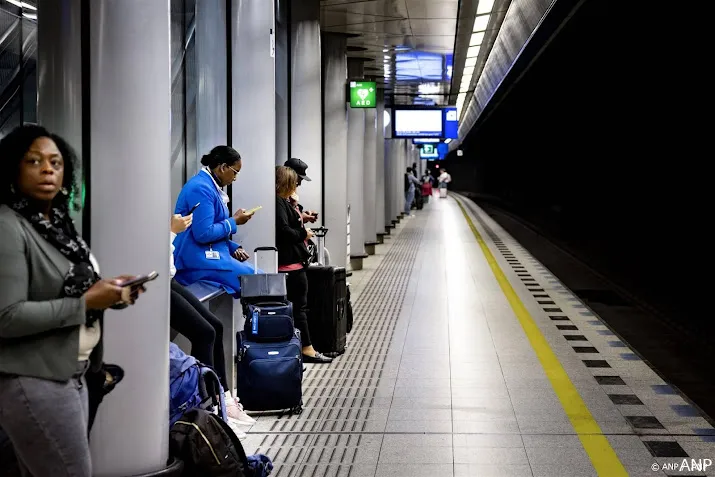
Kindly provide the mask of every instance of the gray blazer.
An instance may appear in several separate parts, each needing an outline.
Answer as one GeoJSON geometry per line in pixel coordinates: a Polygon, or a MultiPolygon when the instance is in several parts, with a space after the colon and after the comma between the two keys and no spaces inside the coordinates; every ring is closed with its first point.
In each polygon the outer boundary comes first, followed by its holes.
{"type": "MultiPolygon", "coordinates": [[[[0,208],[0,373],[35,377],[60,381],[69,380],[76,371],[79,348],[79,326],[85,322],[85,304],[82,298],[62,297],[62,288],[65,276],[69,270],[70,261],[36,232],[29,222],[4,204],[0,208]]],[[[95,368],[102,362],[102,345],[101,340],[90,358],[95,368]]]]}

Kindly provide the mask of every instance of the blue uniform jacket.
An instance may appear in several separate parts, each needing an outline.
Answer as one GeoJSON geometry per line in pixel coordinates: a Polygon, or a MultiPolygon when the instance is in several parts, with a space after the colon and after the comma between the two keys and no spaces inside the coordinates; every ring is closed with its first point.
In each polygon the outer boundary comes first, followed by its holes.
{"type": "Polygon", "coordinates": [[[231,256],[240,246],[229,239],[230,235],[237,233],[237,225],[222,198],[211,176],[202,170],[184,185],[177,200],[175,213],[185,215],[198,203],[201,203],[193,213],[193,222],[187,231],[178,235],[174,241],[175,249],[174,255],[177,272],[176,278],[180,283],[187,285],[199,280],[222,284],[230,294],[238,293],[238,275],[253,273],[253,267],[246,263],[239,262],[231,256]],[[207,252],[218,252],[218,259],[208,258],[207,252]]]}

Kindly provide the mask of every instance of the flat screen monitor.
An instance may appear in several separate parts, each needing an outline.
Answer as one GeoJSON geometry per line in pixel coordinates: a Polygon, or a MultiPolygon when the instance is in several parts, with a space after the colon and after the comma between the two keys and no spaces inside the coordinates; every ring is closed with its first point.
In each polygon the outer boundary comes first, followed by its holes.
{"type": "Polygon", "coordinates": [[[443,137],[443,113],[441,108],[429,108],[427,109],[394,109],[393,118],[393,138],[423,138],[428,137],[435,138],[439,138],[443,137]]]}
{"type": "Polygon", "coordinates": [[[430,139],[434,140],[445,139],[458,139],[459,125],[456,107],[410,106],[412,107],[397,107],[393,109],[393,117],[392,121],[393,131],[393,138],[412,138],[415,144],[424,144],[430,139]]]}

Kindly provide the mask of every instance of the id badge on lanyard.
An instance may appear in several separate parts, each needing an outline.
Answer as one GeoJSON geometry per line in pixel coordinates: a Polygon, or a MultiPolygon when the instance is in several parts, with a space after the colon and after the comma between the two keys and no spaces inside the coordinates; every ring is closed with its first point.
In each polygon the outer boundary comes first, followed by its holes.
{"type": "Polygon", "coordinates": [[[220,258],[219,252],[215,251],[212,250],[212,246],[210,244],[209,249],[209,250],[205,252],[206,259],[211,260],[219,260],[220,258]]]}

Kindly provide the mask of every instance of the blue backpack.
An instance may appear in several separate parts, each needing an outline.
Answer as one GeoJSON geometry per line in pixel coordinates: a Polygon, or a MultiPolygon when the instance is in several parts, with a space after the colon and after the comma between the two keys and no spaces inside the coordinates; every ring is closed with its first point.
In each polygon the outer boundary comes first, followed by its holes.
{"type": "Polygon", "coordinates": [[[200,392],[199,381],[201,372],[199,363],[194,357],[187,355],[174,343],[170,343],[169,366],[170,396],[170,427],[174,425],[186,411],[202,406],[202,399],[200,392]]]}

